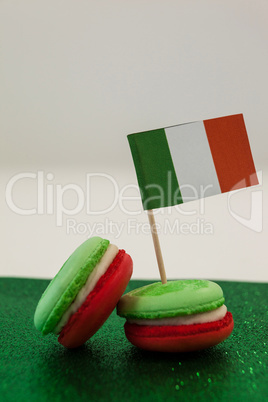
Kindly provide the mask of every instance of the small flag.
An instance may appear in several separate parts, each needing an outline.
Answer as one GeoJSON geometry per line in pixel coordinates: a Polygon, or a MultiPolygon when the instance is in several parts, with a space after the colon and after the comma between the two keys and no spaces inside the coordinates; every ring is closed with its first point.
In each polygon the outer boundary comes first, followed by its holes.
{"type": "Polygon", "coordinates": [[[246,129],[242,113],[238,114],[159,129],[128,135],[128,139],[136,171],[144,209],[146,210],[170,206],[258,184],[258,181],[246,129]]]}

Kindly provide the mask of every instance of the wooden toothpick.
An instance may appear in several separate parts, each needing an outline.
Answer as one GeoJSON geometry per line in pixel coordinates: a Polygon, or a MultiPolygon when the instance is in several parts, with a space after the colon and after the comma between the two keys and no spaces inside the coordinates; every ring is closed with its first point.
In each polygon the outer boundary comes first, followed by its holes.
{"type": "Polygon", "coordinates": [[[162,255],[158,234],[156,229],[156,225],[155,220],[153,213],[153,210],[148,210],[148,215],[151,231],[152,236],[156,255],[158,266],[162,284],[166,284],[167,282],[166,274],[162,255]]]}

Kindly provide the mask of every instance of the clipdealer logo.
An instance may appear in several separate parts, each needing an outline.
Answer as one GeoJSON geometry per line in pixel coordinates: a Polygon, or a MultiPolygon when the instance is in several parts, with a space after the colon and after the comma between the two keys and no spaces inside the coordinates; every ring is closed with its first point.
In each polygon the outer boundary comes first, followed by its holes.
{"type": "MultiPolygon", "coordinates": [[[[86,173],[85,188],[75,183],[69,183],[64,185],[53,183],[54,177],[53,173],[46,174],[42,171],[38,171],[37,173],[27,172],[16,174],[7,183],[5,196],[7,204],[10,210],[19,215],[27,216],[36,215],[56,215],[56,226],[62,226],[64,217],[73,216],[77,215],[84,210],[88,216],[101,216],[109,213],[117,207],[125,214],[129,216],[135,216],[140,215],[143,211],[141,201],[141,197],[138,185],[134,184],[130,184],[120,187],[116,180],[110,175],[105,173],[86,173]],[[25,208],[20,205],[20,200],[15,201],[14,192],[17,185],[29,185],[29,180],[34,187],[34,197],[36,201],[34,208],[25,208]],[[105,208],[93,209],[93,202],[92,195],[96,193],[93,180],[102,181],[103,188],[109,189],[106,194],[108,204],[105,208]],[[71,199],[76,204],[71,208],[66,206],[66,201],[71,199]],[[132,201],[136,202],[134,211],[130,205],[132,201]],[[129,190],[132,190],[132,195],[129,195],[129,190]]],[[[190,216],[199,213],[204,214],[204,210],[205,206],[204,199],[199,199],[198,211],[196,207],[186,211],[184,211],[179,204],[172,207],[162,208],[155,210],[155,214],[172,214],[172,208],[177,210],[181,214],[185,216],[190,216]]],[[[158,199],[163,196],[163,190],[160,188],[158,199]]]]}
{"type": "Polygon", "coordinates": [[[25,216],[38,215],[56,215],[56,227],[62,227],[64,216],[74,216],[85,210],[87,215],[93,216],[106,214],[110,212],[118,205],[123,212],[129,215],[137,215],[141,213],[141,210],[132,211],[125,208],[125,201],[135,200],[140,199],[138,186],[133,184],[127,185],[120,189],[115,179],[110,175],[103,173],[87,173],[85,189],[79,185],[74,183],[65,184],[65,185],[51,183],[54,178],[54,173],[44,174],[43,170],[36,173],[27,172],[16,174],[7,183],[5,195],[6,203],[11,211],[19,215],[25,216]],[[14,201],[14,190],[16,185],[20,182],[24,182],[26,180],[34,181],[37,198],[36,204],[34,208],[24,208],[14,201]],[[99,210],[93,210],[92,204],[93,182],[93,178],[108,180],[113,189],[109,194],[110,198],[108,206],[99,210]],[[75,200],[75,205],[71,208],[66,207],[66,198],[75,200]],[[132,188],[137,192],[137,196],[129,196],[125,193],[132,188]]]}
{"type": "MultiPolygon", "coordinates": [[[[6,186],[6,190],[5,195],[6,203],[10,210],[19,215],[25,216],[38,215],[55,215],[56,227],[62,227],[66,217],[67,231],[75,233],[75,224],[76,220],[67,218],[76,216],[82,212],[86,212],[88,216],[104,216],[112,211],[117,207],[127,216],[137,216],[143,213],[139,189],[136,184],[130,184],[120,187],[116,180],[110,175],[105,173],[87,173],[85,179],[85,188],[75,183],[69,183],[64,185],[53,182],[55,177],[53,173],[46,173],[42,171],[28,172],[19,173],[10,178],[6,186]],[[23,186],[27,187],[30,184],[34,186],[34,207],[28,208],[20,205],[20,197],[14,197],[14,192],[17,186],[23,186]],[[108,205],[104,207],[94,209],[92,196],[96,192],[94,186],[94,180],[103,181],[104,188],[109,190],[106,191],[108,205]],[[71,199],[72,207],[66,205],[71,199]],[[132,195],[128,194],[130,189],[132,195]]],[[[255,190],[251,191],[251,212],[249,218],[243,217],[239,213],[234,207],[232,202],[237,192],[243,191],[246,189],[235,190],[228,194],[227,206],[230,214],[236,221],[251,230],[258,232],[262,232],[262,190],[259,185],[255,190]]],[[[161,214],[165,216],[173,214],[175,209],[181,216],[205,215],[205,198],[200,198],[197,203],[191,205],[191,209],[182,208],[182,204],[155,210],[155,214],[161,214]]],[[[194,233],[205,234],[213,234],[213,228],[204,229],[205,224],[212,225],[203,219],[192,223],[176,221],[179,228],[175,230],[182,234],[194,233]],[[185,225],[196,225],[198,221],[199,230],[186,228],[185,225]]],[[[77,232],[79,234],[86,230],[82,229],[83,224],[80,221],[77,232]]],[[[262,184],[262,174],[258,171],[259,182],[262,184]]],[[[195,199],[196,188],[191,188],[193,192],[193,199],[195,199]]],[[[132,220],[131,224],[126,226],[126,230],[134,225],[132,220]]],[[[170,232],[173,230],[167,222],[167,227],[170,232]]],[[[205,195],[206,189],[201,189],[205,195]]],[[[92,232],[90,227],[88,232],[92,232]]]]}
{"type": "Polygon", "coordinates": [[[262,171],[258,171],[257,174],[259,182],[259,186],[253,187],[250,193],[251,198],[250,203],[250,212],[248,217],[242,216],[238,210],[234,207],[233,202],[237,194],[242,192],[246,190],[246,183],[244,179],[237,184],[241,187],[245,187],[238,190],[234,190],[228,194],[228,210],[232,217],[238,222],[245,227],[249,229],[258,233],[262,232],[263,226],[263,193],[262,189],[263,179],[262,171]]]}

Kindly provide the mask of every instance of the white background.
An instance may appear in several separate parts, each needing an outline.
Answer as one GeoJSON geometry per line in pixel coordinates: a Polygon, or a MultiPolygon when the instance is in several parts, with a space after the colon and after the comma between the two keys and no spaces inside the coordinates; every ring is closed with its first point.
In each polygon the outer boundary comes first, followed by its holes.
{"type": "MultiPolygon", "coordinates": [[[[157,222],[163,226],[165,220],[193,225],[200,219],[211,225],[214,234],[159,233],[168,278],[201,278],[267,281],[267,192],[263,192],[263,209],[257,200],[250,215],[252,193],[267,188],[268,177],[267,152],[268,69],[267,22],[268,3],[263,0],[201,1],[139,1],[1,0],[0,5],[0,31],[1,45],[0,84],[1,117],[0,122],[1,144],[1,251],[0,276],[52,277],[75,248],[87,238],[88,234],[67,233],[67,218],[91,226],[109,221],[125,226],[119,238],[108,228],[102,235],[130,253],[134,261],[134,278],[158,278],[157,268],[151,236],[126,227],[130,218],[142,223],[147,223],[146,212],[128,216],[117,203],[109,213],[92,216],[85,209],[71,217],[64,216],[62,226],[56,226],[56,211],[50,215],[45,211],[31,216],[21,216],[10,209],[5,200],[6,185],[15,174],[44,172],[44,196],[49,183],[55,191],[56,185],[77,184],[86,193],[86,174],[91,173],[104,173],[113,177],[120,189],[129,184],[137,185],[132,159],[126,138],[129,133],[243,112],[257,171],[263,171],[263,186],[245,190],[231,197],[231,214],[228,208],[228,194],[205,199],[205,210],[200,212],[200,202],[194,202],[182,206],[179,213],[175,208],[156,215],[157,222]],[[234,214],[250,219],[253,211],[257,227],[262,221],[263,229],[258,232],[238,222],[234,214]],[[49,173],[53,174],[52,180],[46,180],[49,173]],[[193,215],[184,215],[196,211],[193,215]]],[[[37,179],[21,179],[14,187],[12,197],[17,206],[27,209],[37,207],[37,179]]],[[[95,211],[106,207],[113,202],[113,186],[109,180],[95,178],[90,190],[91,206],[95,211]]],[[[137,191],[133,188],[124,193],[135,195],[137,201],[125,201],[125,206],[133,211],[141,210],[141,202],[137,191]]],[[[76,194],[71,190],[64,195],[65,207],[74,208],[77,202],[76,194]]]]}

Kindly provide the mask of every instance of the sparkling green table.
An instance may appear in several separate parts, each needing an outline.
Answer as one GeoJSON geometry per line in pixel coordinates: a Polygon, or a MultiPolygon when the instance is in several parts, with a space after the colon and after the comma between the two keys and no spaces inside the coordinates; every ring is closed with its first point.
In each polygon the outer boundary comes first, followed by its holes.
{"type": "MultiPolygon", "coordinates": [[[[232,336],[223,343],[208,350],[187,354],[163,354],[141,351],[130,344],[125,338],[123,328],[124,320],[116,315],[115,311],[95,336],[82,347],[76,350],[65,350],[53,335],[44,337],[36,331],[33,325],[33,316],[37,303],[49,280],[2,278],[0,282],[0,401],[149,401],[261,401],[268,401],[267,354],[266,346],[267,336],[267,301],[268,285],[259,283],[225,282],[218,282],[223,289],[228,308],[234,315],[235,327],[232,336]]],[[[129,285],[127,291],[148,284],[149,282],[132,280],[129,285]]]]}

